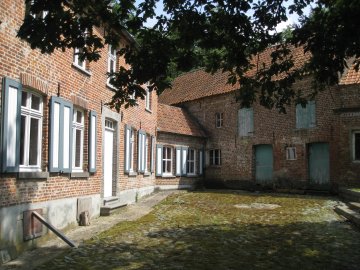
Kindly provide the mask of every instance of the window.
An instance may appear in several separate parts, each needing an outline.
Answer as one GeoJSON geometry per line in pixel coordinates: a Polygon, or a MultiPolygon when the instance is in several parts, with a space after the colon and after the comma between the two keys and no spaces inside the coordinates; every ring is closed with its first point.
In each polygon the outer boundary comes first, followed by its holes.
{"type": "Polygon", "coordinates": [[[360,131],[354,131],[353,134],[353,160],[358,161],[360,161],[360,131]]]}
{"type": "Polygon", "coordinates": [[[303,106],[302,108],[301,104],[297,104],[296,107],[296,128],[302,129],[307,128],[312,128],[316,126],[316,112],[315,101],[309,101],[304,108],[303,106]]]}
{"type": "Polygon", "coordinates": [[[20,142],[20,170],[25,171],[40,171],[41,167],[41,149],[42,141],[41,143],[42,131],[43,107],[42,97],[33,93],[25,91],[22,91],[21,104],[21,119],[20,142]]]}
{"type": "Polygon", "coordinates": [[[146,88],[145,104],[147,110],[150,111],[151,111],[152,105],[152,93],[147,89],[146,88]]]}
{"type": "Polygon", "coordinates": [[[135,138],[135,131],[132,129],[131,129],[130,144],[131,153],[130,158],[130,172],[134,171],[134,154],[135,138]]]}
{"type": "Polygon", "coordinates": [[[72,171],[74,172],[79,171],[77,172],[82,172],[83,170],[82,163],[83,165],[83,151],[84,129],[84,112],[75,108],[74,107],[73,114],[73,137],[72,158],[72,171]]]}
{"type": "Polygon", "coordinates": [[[31,12],[30,13],[31,6],[35,5],[34,4],[34,0],[32,0],[26,3],[26,14],[28,14],[34,18],[35,19],[41,19],[39,18],[43,19],[47,16],[48,12],[49,11],[43,11],[36,14],[35,14],[31,12]]]}
{"type": "Polygon", "coordinates": [[[239,135],[242,136],[249,136],[253,134],[254,130],[253,110],[253,108],[243,108],[238,111],[239,131],[239,135]]]}
{"type": "Polygon", "coordinates": [[[172,148],[170,147],[163,147],[163,151],[162,160],[163,164],[162,165],[162,173],[166,175],[171,175],[172,173],[172,148]]]}
{"type": "Polygon", "coordinates": [[[196,153],[194,149],[190,149],[188,150],[187,163],[187,174],[195,174],[196,162],[196,153]]]}
{"type": "Polygon", "coordinates": [[[221,165],[221,150],[217,149],[213,150],[210,150],[209,153],[209,160],[210,165],[221,165]]]}
{"type": "Polygon", "coordinates": [[[83,50],[84,49],[75,48],[74,53],[74,62],[73,64],[77,67],[83,70],[86,70],[86,62],[85,60],[81,60],[79,54],[81,54],[83,50]]]}
{"type": "MultiPolygon", "coordinates": [[[[109,74],[110,75],[114,72],[116,72],[117,56],[117,51],[113,46],[109,45],[108,56],[108,66],[107,71],[109,74]]],[[[110,86],[112,86],[110,82],[110,80],[112,77],[111,75],[107,80],[107,84],[110,86]]]]}
{"type": "Polygon", "coordinates": [[[286,147],[286,159],[289,160],[296,160],[297,158],[296,151],[296,147],[286,147]]]}
{"type": "Polygon", "coordinates": [[[217,128],[221,128],[223,125],[223,113],[217,113],[215,114],[216,122],[216,126],[217,128]]]}

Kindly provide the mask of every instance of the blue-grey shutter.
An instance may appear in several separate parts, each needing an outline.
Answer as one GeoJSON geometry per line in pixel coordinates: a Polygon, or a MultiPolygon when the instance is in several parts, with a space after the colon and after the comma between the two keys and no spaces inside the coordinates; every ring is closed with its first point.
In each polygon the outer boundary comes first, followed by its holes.
{"type": "Polygon", "coordinates": [[[203,150],[199,150],[199,175],[202,175],[203,174],[204,162],[204,152],[203,150]]]}
{"type": "Polygon", "coordinates": [[[303,115],[303,109],[301,105],[302,104],[297,104],[296,107],[296,128],[303,128],[302,123],[303,125],[303,119],[302,121],[303,115]]]}
{"type": "MultiPolygon", "coordinates": [[[[248,123],[248,133],[252,133],[254,132],[254,113],[253,108],[249,108],[247,109],[248,123]]],[[[247,134],[249,135],[251,134],[247,134]]]]}
{"type": "Polygon", "coordinates": [[[187,167],[188,151],[188,147],[182,147],[181,154],[182,152],[181,167],[181,174],[182,176],[186,176],[187,174],[187,167]]]}
{"type": "Polygon", "coordinates": [[[153,174],[154,170],[155,164],[154,159],[154,153],[155,141],[155,137],[153,136],[151,136],[151,152],[150,165],[150,169],[153,174]]]}
{"type": "Polygon", "coordinates": [[[253,108],[243,108],[238,111],[238,122],[239,128],[238,126],[240,136],[249,136],[254,130],[253,110],[253,108]]]}
{"type": "Polygon", "coordinates": [[[2,160],[1,164],[1,172],[19,172],[20,148],[20,140],[21,118],[21,97],[22,87],[20,83],[8,78],[4,78],[3,82],[2,101],[2,120],[1,127],[2,133],[1,140],[2,152],[1,156],[2,160]]]}
{"type": "Polygon", "coordinates": [[[125,164],[124,169],[125,167],[125,172],[128,173],[130,172],[130,162],[131,158],[130,158],[132,154],[131,151],[132,151],[131,146],[131,142],[130,144],[131,138],[131,128],[129,125],[125,125],[125,129],[124,133],[125,139],[125,145],[124,149],[125,153],[125,158],[124,160],[125,164]]]}
{"type": "Polygon", "coordinates": [[[162,159],[163,145],[157,144],[159,145],[156,145],[156,176],[162,176],[162,170],[163,172],[162,165],[162,159]]]}
{"type": "Polygon", "coordinates": [[[316,126],[316,110],[315,101],[309,101],[307,105],[308,107],[308,127],[310,127],[311,128],[316,126]]]}
{"type": "Polygon", "coordinates": [[[72,137],[73,133],[72,129],[73,111],[73,106],[71,102],[66,101],[61,98],[53,96],[50,103],[50,128],[49,137],[49,172],[59,172],[70,173],[72,169],[72,137]],[[58,141],[55,140],[56,136],[58,136],[58,141]],[[57,108],[58,115],[56,115],[56,108],[57,108]],[[56,126],[57,130],[58,134],[55,134],[56,132],[56,126]],[[66,113],[69,115],[66,118],[66,113]]]}
{"type": "Polygon", "coordinates": [[[92,173],[96,172],[96,156],[97,150],[96,152],[97,146],[97,134],[96,130],[97,126],[97,113],[94,111],[90,111],[89,118],[89,128],[88,133],[89,137],[88,142],[89,146],[88,147],[88,153],[89,157],[88,161],[89,165],[89,172],[92,173]]]}
{"type": "Polygon", "coordinates": [[[176,159],[176,173],[175,171],[176,176],[181,176],[182,174],[182,147],[176,147],[175,151],[176,159]]]}
{"type": "Polygon", "coordinates": [[[145,171],[145,151],[146,143],[145,139],[146,135],[145,131],[139,130],[138,135],[138,171],[144,173],[145,171]]]}

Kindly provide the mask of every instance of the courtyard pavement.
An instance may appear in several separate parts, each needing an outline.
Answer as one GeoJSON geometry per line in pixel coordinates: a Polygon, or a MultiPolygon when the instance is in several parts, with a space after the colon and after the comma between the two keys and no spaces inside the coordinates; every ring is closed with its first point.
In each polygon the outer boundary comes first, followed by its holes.
{"type": "MultiPolygon", "coordinates": [[[[65,232],[66,236],[80,246],[85,241],[98,234],[111,228],[120,222],[127,221],[134,221],[149,213],[153,208],[157,204],[171,194],[180,191],[169,190],[171,191],[162,191],[156,192],[144,198],[140,199],[138,203],[132,204],[120,209],[110,216],[92,219],[90,226],[78,226],[65,232]]],[[[54,238],[44,243],[39,245],[39,247],[33,250],[27,251],[22,254],[16,259],[0,266],[0,270],[7,270],[11,269],[22,270],[32,270],[58,256],[62,253],[70,249],[68,245],[58,238],[54,238]]],[[[54,234],[51,231],[50,234],[54,234]]]]}

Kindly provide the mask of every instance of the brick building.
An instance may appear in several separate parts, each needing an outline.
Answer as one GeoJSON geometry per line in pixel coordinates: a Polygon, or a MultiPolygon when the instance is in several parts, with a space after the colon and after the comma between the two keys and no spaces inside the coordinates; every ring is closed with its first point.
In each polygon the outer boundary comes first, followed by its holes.
{"type": "MultiPolygon", "coordinates": [[[[160,103],[177,106],[187,111],[191,117],[196,119],[207,135],[205,150],[206,165],[204,171],[205,182],[208,186],[221,184],[230,187],[253,189],[263,187],[313,189],[336,189],[338,185],[360,185],[360,116],[360,74],[352,69],[345,73],[339,85],[318,94],[315,100],[311,101],[303,108],[299,104],[286,107],[287,114],[280,114],[275,110],[269,110],[255,103],[252,108],[241,108],[240,104],[236,102],[236,86],[227,85],[227,74],[220,72],[211,75],[200,69],[182,75],[175,79],[172,89],[165,91],[159,98],[160,103]]],[[[311,78],[310,76],[294,84],[295,89],[301,89],[305,96],[311,89],[311,78]]],[[[295,60],[295,66],[301,64],[308,56],[296,49],[293,53],[295,60]]],[[[269,50],[260,55],[260,64],[269,62],[269,50]]]]}
{"type": "MultiPolygon", "coordinates": [[[[116,49],[134,41],[128,33],[122,32],[121,44],[116,48],[106,47],[102,50],[100,61],[89,63],[78,58],[76,50],[56,51],[51,55],[45,55],[36,50],[32,50],[27,43],[17,38],[16,34],[25,15],[25,5],[23,0],[5,0],[0,2],[0,43],[1,119],[0,231],[0,258],[12,258],[23,249],[36,244],[36,237],[45,234],[45,229],[41,227],[33,230],[28,228],[29,219],[26,211],[37,209],[51,224],[60,229],[78,223],[80,212],[88,211],[91,217],[98,216],[102,210],[105,214],[109,208],[133,202],[138,198],[154,191],[156,183],[154,170],[157,116],[157,97],[155,93],[148,92],[145,100],[137,100],[137,105],[128,109],[122,109],[118,112],[103,105],[111,99],[113,92],[106,73],[126,63],[116,55],[116,49]]],[[[103,29],[92,29],[100,37],[103,29]]]]}

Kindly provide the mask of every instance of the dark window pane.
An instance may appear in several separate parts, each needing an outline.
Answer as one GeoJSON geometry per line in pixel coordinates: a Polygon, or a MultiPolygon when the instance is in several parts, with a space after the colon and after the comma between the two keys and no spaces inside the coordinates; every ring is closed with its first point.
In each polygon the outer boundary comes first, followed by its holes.
{"type": "MultiPolygon", "coordinates": [[[[163,159],[166,159],[166,148],[163,148],[163,159]]],[[[163,167],[164,169],[164,166],[163,167]]]]}
{"type": "Polygon", "coordinates": [[[22,94],[21,106],[26,107],[27,99],[27,93],[23,91],[22,94]]]}
{"type": "Polygon", "coordinates": [[[82,123],[82,113],[78,111],[76,111],[76,118],[77,116],[76,122],[81,123],[82,123]]]}
{"type": "Polygon", "coordinates": [[[75,167],[80,167],[81,163],[80,164],[81,150],[81,130],[76,130],[76,140],[75,149],[76,147],[75,152],[75,167]]]}
{"type": "Polygon", "coordinates": [[[40,108],[40,97],[33,95],[31,97],[31,108],[35,110],[38,110],[39,112],[40,108]]]}
{"type": "Polygon", "coordinates": [[[356,133],[355,136],[355,160],[360,160],[360,133],[356,133]]]}
{"type": "Polygon", "coordinates": [[[20,165],[24,165],[24,152],[25,134],[26,118],[25,116],[21,116],[21,123],[20,140],[20,165]]]}
{"type": "Polygon", "coordinates": [[[167,171],[168,173],[171,172],[171,162],[169,161],[167,161],[167,171]]]}
{"type": "Polygon", "coordinates": [[[171,147],[167,148],[167,159],[170,159],[171,155],[171,148],[169,148],[171,147]]]}
{"type": "Polygon", "coordinates": [[[163,161],[163,165],[162,163],[163,167],[162,170],[163,168],[163,173],[167,172],[166,171],[166,161],[163,161]]]}
{"type": "Polygon", "coordinates": [[[31,118],[30,125],[30,133],[29,160],[29,165],[38,165],[38,148],[39,128],[39,119],[37,119],[31,118]]]}

